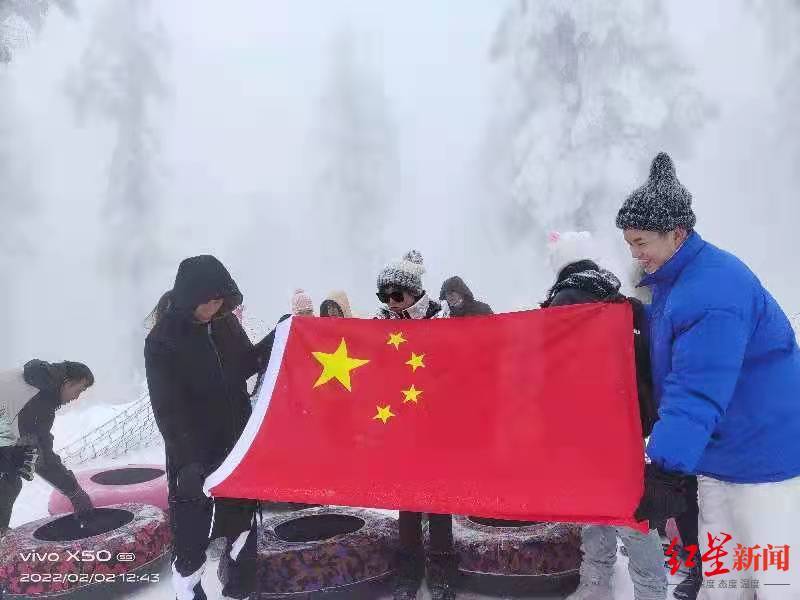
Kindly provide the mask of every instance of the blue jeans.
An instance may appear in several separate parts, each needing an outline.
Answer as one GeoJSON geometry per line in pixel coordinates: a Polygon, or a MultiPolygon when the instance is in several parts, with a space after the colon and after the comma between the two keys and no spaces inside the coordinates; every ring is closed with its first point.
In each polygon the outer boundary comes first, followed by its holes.
{"type": "Polygon", "coordinates": [[[629,558],[629,572],[633,583],[635,600],[665,600],[667,596],[667,578],[664,551],[657,531],[651,530],[647,535],[626,527],[588,525],[582,531],[582,542],[583,560],[580,571],[581,582],[591,581],[605,585],[610,585],[615,563],[617,558],[617,535],[621,539],[628,552],[629,558]]]}

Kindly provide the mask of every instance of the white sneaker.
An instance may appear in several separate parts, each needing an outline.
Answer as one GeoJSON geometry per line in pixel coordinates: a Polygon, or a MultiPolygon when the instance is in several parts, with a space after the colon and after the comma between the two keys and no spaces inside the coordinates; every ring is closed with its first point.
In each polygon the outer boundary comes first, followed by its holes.
{"type": "Polygon", "coordinates": [[[568,596],[565,600],[613,600],[613,595],[610,584],[597,582],[581,582],[575,592],[568,596]]]}

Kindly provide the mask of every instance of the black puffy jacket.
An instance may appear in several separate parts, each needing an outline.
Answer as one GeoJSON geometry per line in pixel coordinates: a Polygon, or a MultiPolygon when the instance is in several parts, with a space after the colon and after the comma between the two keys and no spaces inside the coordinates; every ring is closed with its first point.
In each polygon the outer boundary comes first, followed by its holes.
{"type": "Polygon", "coordinates": [[[173,475],[188,464],[196,464],[206,475],[220,464],[235,445],[252,411],[246,381],[265,364],[271,349],[272,336],[254,346],[231,311],[242,302],[242,295],[226,268],[213,256],[200,256],[187,259],[181,263],[171,295],[171,304],[155,325],[146,339],[144,352],[150,399],[157,424],[165,442],[168,472],[173,475]],[[211,323],[199,323],[194,319],[193,310],[199,305],[218,298],[225,299],[223,307],[211,323]]]}

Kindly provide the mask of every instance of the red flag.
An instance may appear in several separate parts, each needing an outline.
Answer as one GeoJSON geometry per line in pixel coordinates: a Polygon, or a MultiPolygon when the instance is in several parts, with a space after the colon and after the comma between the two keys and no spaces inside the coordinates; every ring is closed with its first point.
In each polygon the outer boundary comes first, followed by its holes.
{"type": "Polygon", "coordinates": [[[252,417],[230,457],[206,482],[206,490],[215,496],[386,508],[528,520],[607,523],[634,526],[633,513],[642,495],[644,454],[636,393],[631,310],[627,303],[584,305],[472,318],[427,320],[371,320],[295,317],[278,325],[272,357],[252,417]]]}

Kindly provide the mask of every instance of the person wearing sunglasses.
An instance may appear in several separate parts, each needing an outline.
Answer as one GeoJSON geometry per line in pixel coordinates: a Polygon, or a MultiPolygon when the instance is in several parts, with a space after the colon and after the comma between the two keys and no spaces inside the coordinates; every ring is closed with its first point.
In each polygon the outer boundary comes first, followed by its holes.
{"type": "Polygon", "coordinates": [[[411,250],[405,254],[402,260],[392,262],[379,273],[377,283],[378,291],[376,295],[378,299],[382,304],[378,311],[377,318],[386,319],[414,319],[445,318],[450,316],[450,308],[446,301],[439,302],[431,299],[422,287],[422,276],[425,271],[422,254],[415,250],[411,250]]]}
{"type": "MultiPolygon", "coordinates": [[[[423,578],[427,571],[427,581],[432,600],[451,600],[455,597],[453,583],[457,570],[457,561],[453,550],[452,515],[428,515],[430,534],[430,551],[427,558],[427,570],[422,537],[422,513],[399,511],[399,533],[400,537],[394,593],[394,600],[410,600],[415,599],[423,578]]],[[[379,274],[377,280],[377,296],[383,306],[379,308],[376,319],[420,319],[449,318],[450,310],[447,302],[440,302],[430,298],[423,288],[422,279],[425,270],[421,253],[413,249],[405,254],[402,260],[389,263],[379,274]]]]}

